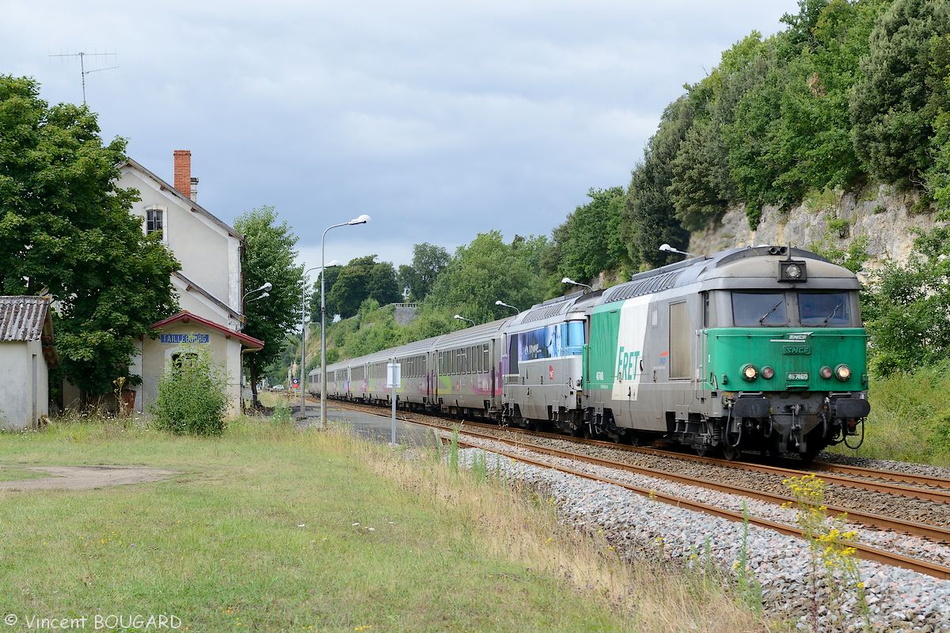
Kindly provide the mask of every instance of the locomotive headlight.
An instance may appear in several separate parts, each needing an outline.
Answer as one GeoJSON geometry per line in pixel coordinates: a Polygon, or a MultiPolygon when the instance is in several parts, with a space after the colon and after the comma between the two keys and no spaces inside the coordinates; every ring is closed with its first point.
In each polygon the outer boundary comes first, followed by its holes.
{"type": "Polygon", "coordinates": [[[823,379],[829,379],[832,377],[833,373],[832,369],[827,366],[823,366],[820,370],[820,374],[823,379]]]}
{"type": "Polygon", "coordinates": [[[779,262],[779,273],[778,280],[784,282],[799,282],[806,281],[807,277],[806,269],[806,265],[804,261],[783,260],[779,262]]]}
{"type": "Polygon", "coordinates": [[[740,372],[743,379],[749,382],[754,381],[758,376],[758,369],[754,365],[750,364],[746,364],[741,367],[740,372]]]}
{"type": "Polygon", "coordinates": [[[762,369],[762,377],[767,380],[772,379],[775,373],[773,367],[767,366],[762,369]]]}
{"type": "Polygon", "coordinates": [[[836,377],[839,381],[844,382],[850,379],[851,375],[851,371],[850,367],[845,364],[839,364],[835,369],[834,373],[836,377]]]}

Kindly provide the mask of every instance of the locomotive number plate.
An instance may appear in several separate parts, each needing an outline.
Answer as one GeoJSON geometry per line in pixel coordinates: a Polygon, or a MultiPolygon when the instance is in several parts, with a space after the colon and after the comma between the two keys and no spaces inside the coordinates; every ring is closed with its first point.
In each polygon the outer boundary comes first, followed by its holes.
{"type": "Polygon", "coordinates": [[[783,355],[811,355],[811,348],[809,345],[795,344],[788,344],[783,346],[783,355]]]}
{"type": "Polygon", "coordinates": [[[809,377],[808,373],[799,373],[791,372],[787,374],[787,380],[792,381],[807,381],[809,377]]]}

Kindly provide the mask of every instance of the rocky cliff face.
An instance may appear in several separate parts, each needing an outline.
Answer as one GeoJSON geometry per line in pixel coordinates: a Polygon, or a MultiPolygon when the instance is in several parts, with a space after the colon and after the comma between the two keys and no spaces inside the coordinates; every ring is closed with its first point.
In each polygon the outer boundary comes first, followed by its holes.
{"type": "Polygon", "coordinates": [[[919,198],[914,194],[895,193],[891,187],[880,186],[876,190],[859,195],[854,193],[832,194],[817,197],[787,211],[772,207],[765,207],[757,230],[750,230],[743,207],[729,210],[718,223],[704,231],[692,234],[688,251],[692,253],[711,253],[728,248],[751,245],[790,245],[820,252],[832,249],[846,251],[855,240],[864,240],[870,266],[875,267],[887,261],[907,262],[917,231],[925,232],[936,226],[933,213],[915,213],[911,210],[919,198]]]}

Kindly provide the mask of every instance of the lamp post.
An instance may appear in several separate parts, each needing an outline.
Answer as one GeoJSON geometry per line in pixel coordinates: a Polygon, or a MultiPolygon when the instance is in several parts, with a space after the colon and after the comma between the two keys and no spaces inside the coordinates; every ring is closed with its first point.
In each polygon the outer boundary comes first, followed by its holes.
{"type": "Polygon", "coordinates": [[[339,266],[337,260],[333,260],[325,266],[319,266],[310,268],[304,271],[303,276],[304,282],[302,286],[302,301],[301,324],[302,329],[301,348],[301,363],[299,383],[300,393],[300,417],[305,419],[306,413],[305,392],[306,384],[305,380],[306,376],[306,339],[308,330],[306,316],[306,298],[307,288],[306,277],[309,272],[316,270],[320,270],[321,277],[325,267],[339,266]]]}
{"type": "Polygon", "coordinates": [[[519,308],[516,307],[506,303],[500,300],[496,300],[495,305],[502,306],[512,309],[519,313],[521,312],[519,308]]]}
{"type": "Polygon", "coordinates": [[[587,284],[580,283],[573,280],[567,277],[562,278],[562,283],[566,284],[570,284],[578,286],[582,286],[589,289],[589,290],[593,291],[593,287],[587,284]]]}
{"type": "Polygon", "coordinates": [[[270,282],[266,282],[261,286],[253,290],[249,291],[243,295],[242,300],[242,306],[245,301],[249,295],[259,292],[263,291],[262,295],[252,300],[260,299],[269,296],[268,291],[273,287],[270,282]]]}
{"type": "MultiPolygon", "coordinates": [[[[325,331],[326,333],[325,320],[326,313],[325,304],[325,276],[321,274],[321,389],[320,393],[321,411],[321,430],[325,429],[327,424],[326,409],[326,342],[325,331]]],[[[322,237],[321,254],[321,266],[325,268],[325,242],[327,233],[332,229],[344,226],[364,224],[371,220],[369,215],[363,214],[346,222],[333,225],[327,228],[324,232],[322,237]]]]}
{"type": "Polygon", "coordinates": [[[669,252],[684,255],[690,257],[697,257],[696,255],[674,248],[668,244],[664,243],[657,249],[663,252],[669,252]]]}
{"type": "Polygon", "coordinates": [[[455,314],[453,318],[471,323],[472,327],[476,325],[476,322],[473,320],[462,316],[458,314],[455,314]]]}

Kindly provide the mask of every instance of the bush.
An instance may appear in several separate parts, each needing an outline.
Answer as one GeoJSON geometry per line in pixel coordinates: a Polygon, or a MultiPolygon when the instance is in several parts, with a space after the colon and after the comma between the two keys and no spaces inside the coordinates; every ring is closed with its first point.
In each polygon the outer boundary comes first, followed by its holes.
{"type": "Polygon", "coordinates": [[[225,429],[224,417],[228,404],[225,388],[227,380],[222,370],[214,364],[208,352],[200,349],[190,349],[179,354],[174,364],[159,381],[158,397],[151,408],[156,417],[155,426],[159,429],[178,435],[220,435],[225,429]]]}

